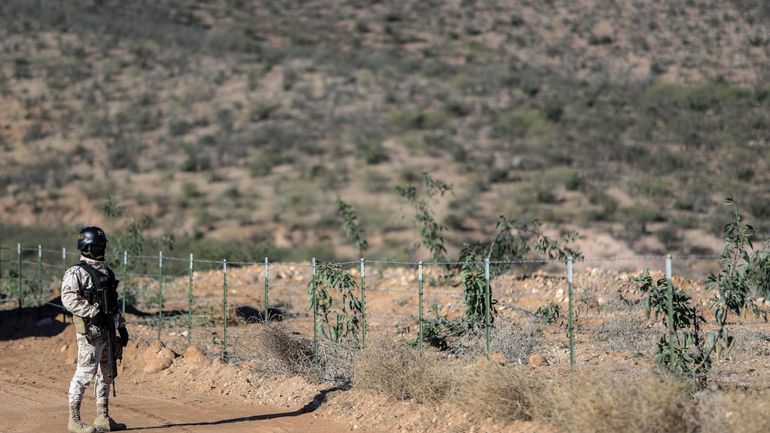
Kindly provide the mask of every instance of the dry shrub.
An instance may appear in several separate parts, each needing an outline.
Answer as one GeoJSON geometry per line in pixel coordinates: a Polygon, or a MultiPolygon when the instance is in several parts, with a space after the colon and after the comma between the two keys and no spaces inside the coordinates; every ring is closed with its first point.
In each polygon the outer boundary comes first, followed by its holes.
{"type": "Polygon", "coordinates": [[[547,389],[543,396],[544,408],[539,412],[547,420],[551,422],[567,433],[609,433],[613,432],[640,433],[684,433],[694,431],[694,425],[691,421],[693,407],[688,385],[649,374],[634,376],[627,373],[608,374],[592,373],[577,373],[555,383],[547,389]]]}
{"type": "Polygon", "coordinates": [[[372,389],[402,400],[414,400],[420,402],[438,402],[444,398],[451,386],[450,374],[447,367],[441,368],[438,361],[429,353],[420,354],[414,349],[403,344],[383,338],[379,340],[370,342],[367,348],[358,354],[354,365],[353,386],[364,389],[372,389]]]}
{"type": "Polygon", "coordinates": [[[770,391],[766,390],[761,392],[741,391],[717,392],[704,392],[697,394],[698,408],[698,422],[702,433],[740,432],[745,433],[763,433],[768,431],[770,424],[770,391]]]}
{"type": "Polygon", "coordinates": [[[634,311],[627,311],[625,312],[617,312],[610,315],[604,320],[601,326],[596,329],[591,330],[594,334],[594,339],[604,351],[619,353],[629,353],[633,355],[652,355],[653,350],[656,340],[655,330],[650,328],[650,324],[634,311]]]}
{"type": "MultiPolygon", "coordinates": [[[[525,364],[530,356],[535,353],[547,354],[549,351],[543,334],[548,325],[537,319],[533,319],[518,325],[514,325],[511,327],[496,328],[492,333],[491,344],[491,351],[501,353],[505,356],[506,360],[512,363],[525,364]]],[[[481,342],[481,338],[477,339],[481,342]]]]}
{"type": "Polygon", "coordinates": [[[511,367],[487,366],[483,368],[466,369],[457,380],[454,401],[474,416],[481,419],[489,417],[504,421],[525,420],[534,420],[552,424],[565,433],[613,433],[617,432],[636,433],[680,433],[693,431],[692,412],[693,405],[686,385],[652,376],[632,377],[617,374],[607,375],[579,373],[569,376],[555,378],[541,369],[517,366],[511,367]]]}
{"type": "Polygon", "coordinates": [[[454,401],[463,409],[476,416],[483,418],[491,417],[495,419],[508,421],[521,420],[530,420],[536,418],[543,409],[543,403],[541,397],[549,385],[545,376],[536,372],[528,367],[502,367],[489,364],[481,367],[474,365],[467,367],[459,373],[454,391],[454,401]]]}
{"type": "MultiPolygon", "coordinates": [[[[540,353],[547,357],[550,352],[545,339],[544,332],[549,325],[538,319],[531,319],[523,323],[503,326],[494,328],[491,333],[491,351],[501,353],[509,363],[521,365],[526,364],[531,354],[540,353]]],[[[452,338],[449,343],[449,352],[463,359],[470,360],[478,359],[485,356],[486,348],[483,334],[467,334],[463,336],[452,338]]]]}
{"type": "Polygon", "coordinates": [[[318,364],[314,362],[312,346],[312,342],[306,338],[302,338],[289,330],[279,325],[272,325],[266,328],[256,329],[250,341],[253,351],[249,357],[252,361],[252,366],[257,370],[268,374],[299,375],[316,382],[322,376],[318,364]]]}

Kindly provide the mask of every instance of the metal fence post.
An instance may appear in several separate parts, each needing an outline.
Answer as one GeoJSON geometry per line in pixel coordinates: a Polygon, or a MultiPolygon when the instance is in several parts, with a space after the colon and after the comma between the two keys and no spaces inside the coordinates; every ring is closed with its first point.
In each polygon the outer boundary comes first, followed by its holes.
{"type": "Polygon", "coordinates": [[[187,334],[188,346],[191,346],[192,322],[193,300],[193,290],[194,268],[194,257],[193,253],[190,253],[189,260],[189,275],[188,298],[188,336],[187,334]]]}
{"type": "Polygon", "coordinates": [[[265,326],[269,325],[269,258],[265,256],[264,261],[264,312],[263,319],[265,326]]]}
{"type": "Polygon", "coordinates": [[[667,255],[665,261],[665,267],[667,286],[667,323],[669,336],[668,340],[669,350],[669,365],[673,368],[674,362],[673,363],[675,349],[674,344],[675,337],[673,313],[673,293],[672,270],[672,259],[671,255],[667,255]]]}
{"type": "Polygon", "coordinates": [[[22,247],[21,243],[17,243],[17,262],[18,294],[18,303],[19,315],[21,315],[21,311],[23,307],[23,292],[22,269],[22,247]]]}
{"type": "Polygon", "coordinates": [[[157,329],[157,338],[159,342],[161,339],[161,333],[163,317],[164,299],[164,295],[163,291],[164,287],[163,280],[164,279],[163,272],[163,255],[162,251],[159,251],[159,305],[157,329]]]}
{"type": "Polygon", "coordinates": [[[228,273],[227,264],[227,260],[223,258],[223,325],[223,348],[222,355],[223,361],[227,362],[227,300],[227,291],[228,293],[227,280],[228,273]]]}
{"type": "Polygon", "coordinates": [[[491,326],[491,289],[490,276],[489,259],[487,256],[484,261],[485,294],[485,331],[486,355],[488,360],[490,356],[491,338],[490,340],[491,326]]]}
{"type": "Polygon", "coordinates": [[[366,318],[366,311],[365,272],[365,260],[362,256],[360,259],[360,267],[361,289],[362,316],[362,337],[361,344],[362,348],[366,348],[366,329],[367,325],[366,318]]]}
{"type": "Polygon", "coordinates": [[[66,247],[62,247],[62,268],[66,273],[67,265],[67,252],[66,247]]]}
{"type": "Polygon", "coordinates": [[[567,327],[569,334],[569,368],[571,369],[575,367],[575,314],[574,305],[572,301],[573,280],[572,265],[572,255],[567,258],[567,300],[569,313],[569,317],[567,323],[567,327]]]}
{"type": "Polygon", "coordinates": [[[42,256],[43,254],[42,249],[42,245],[38,244],[37,254],[38,258],[38,276],[40,303],[44,299],[43,280],[43,265],[42,256]]]}
{"type": "Polygon", "coordinates": [[[311,299],[313,314],[313,350],[314,356],[317,356],[318,350],[318,334],[317,311],[316,284],[316,271],[317,273],[316,259],[314,256],[311,263],[312,267],[311,294],[311,299]]]}
{"type": "Polygon", "coordinates": [[[422,352],[423,344],[423,262],[419,260],[418,267],[418,348],[420,352],[422,352]]]}
{"type": "Polygon", "coordinates": [[[126,250],[124,250],[123,255],[123,259],[122,263],[123,269],[123,275],[124,281],[123,286],[122,307],[121,305],[122,312],[125,316],[126,309],[127,287],[129,282],[127,269],[128,263],[128,255],[126,250]]]}

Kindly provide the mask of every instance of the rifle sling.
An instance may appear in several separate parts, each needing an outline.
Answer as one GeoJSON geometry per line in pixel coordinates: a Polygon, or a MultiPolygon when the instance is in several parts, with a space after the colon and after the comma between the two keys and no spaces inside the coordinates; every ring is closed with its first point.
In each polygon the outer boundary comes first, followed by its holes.
{"type": "MultiPolygon", "coordinates": [[[[98,293],[105,290],[102,286],[101,282],[100,273],[94,268],[87,263],[82,260],[78,265],[88,273],[91,279],[93,285],[93,289],[98,293]]],[[[111,270],[107,267],[108,277],[109,279],[114,281],[115,277],[111,270]]],[[[100,305],[100,311],[107,313],[104,309],[108,306],[104,305],[100,305]]],[[[89,299],[89,302],[94,302],[94,299],[89,299]]]]}

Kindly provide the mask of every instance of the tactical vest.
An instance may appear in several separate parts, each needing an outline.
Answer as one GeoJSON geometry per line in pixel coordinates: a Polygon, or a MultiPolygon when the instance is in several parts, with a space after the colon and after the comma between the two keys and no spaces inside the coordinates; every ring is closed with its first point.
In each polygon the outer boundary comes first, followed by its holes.
{"type": "Polygon", "coordinates": [[[117,280],[112,270],[106,267],[107,275],[97,270],[85,262],[81,262],[76,265],[82,268],[90,275],[92,282],[91,287],[85,288],[81,288],[81,294],[91,305],[100,304],[100,311],[107,314],[113,314],[117,312],[115,311],[104,311],[100,296],[99,289],[106,290],[110,299],[110,303],[113,307],[113,310],[118,306],[117,280]]]}

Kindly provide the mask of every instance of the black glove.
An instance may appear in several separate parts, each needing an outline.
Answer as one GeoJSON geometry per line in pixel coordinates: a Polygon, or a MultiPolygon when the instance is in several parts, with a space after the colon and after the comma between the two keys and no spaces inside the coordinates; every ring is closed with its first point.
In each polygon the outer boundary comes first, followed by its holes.
{"type": "Polygon", "coordinates": [[[126,347],[128,343],[129,339],[129,335],[127,330],[125,326],[118,328],[118,332],[120,336],[121,344],[124,347],[126,347]]]}
{"type": "Polygon", "coordinates": [[[109,325],[113,319],[109,316],[102,312],[98,312],[97,315],[92,318],[91,319],[91,324],[99,327],[109,325]]]}

